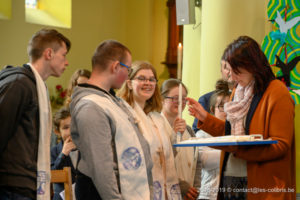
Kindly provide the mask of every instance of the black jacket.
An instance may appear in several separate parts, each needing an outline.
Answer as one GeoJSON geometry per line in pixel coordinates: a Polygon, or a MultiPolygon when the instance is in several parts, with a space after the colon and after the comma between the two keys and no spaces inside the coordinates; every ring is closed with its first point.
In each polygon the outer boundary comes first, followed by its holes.
{"type": "Polygon", "coordinates": [[[4,69],[0,72],[0,187],[3,187],[9,190],[31,198],[36,199],[36,189],[37,159],[39,135],[39,113],[37,92],[35,78],[33,73],[28,65],[24,65],[23,67],[10,68],[4,69]]]}

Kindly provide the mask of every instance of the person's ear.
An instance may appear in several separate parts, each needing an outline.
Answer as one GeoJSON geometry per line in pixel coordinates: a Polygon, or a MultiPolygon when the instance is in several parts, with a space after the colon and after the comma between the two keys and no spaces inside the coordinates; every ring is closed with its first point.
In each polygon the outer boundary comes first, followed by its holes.
{"type": "Polygon", "coordinates": [[[163,97],[161,99],[162,105],[164,105],[166,99],[163,97]]]}
{"type": "Polygon", "coordinates": [[[113,61],[110,66],[110,68],[112,72],[112,73],[116,73],[119,69],[119,61],[113,61]]]}
{"type": "Polygon", "coordinates": [[[129,89],[132,90],[132,84],[131,80],[127,79],[129,80],[126,80],[126,83],[129,89]]]}
{"type": "Polygon", "coordinates": [[[43,55],[46,60],[50,60],[53,56],[53,50],[50,48],[46,48],[43,53],[43,55]]]}
{"type": "Polygon", "coordinates": [[[215,113],[215,109],[216,107],[215,106],[211,106],[210,109],[210,113],[214,115],[215,113]]]}
{"type": "Polygon", "coordinates": [[[58,136],[61,136],[61,133],[59,131],[59,129],[58,131],[55,127],[54,129],[54,133],[58,136]]]}

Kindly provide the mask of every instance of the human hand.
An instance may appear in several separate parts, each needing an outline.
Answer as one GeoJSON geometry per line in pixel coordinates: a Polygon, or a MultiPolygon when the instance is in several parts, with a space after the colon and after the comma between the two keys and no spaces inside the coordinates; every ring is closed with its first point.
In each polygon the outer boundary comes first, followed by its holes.
{"type": "Polygon", "coordinates": [[[196,200],[199,194],[199,193],[196,188],[192,187],[190,187],[188,191],[184,197],[184,200],[196,200]]]}
{"type": "Polygon", "coordinates": [[[75,145],[72,141],[71,136],[68,136],[64,142],[63,149],[62,148],[62,153],[67,156],[68,156],[71,151],[77,147],[75,145]]]}
{"type": "Polygon", "coordinates": [[[179,133],[183,134],[186,128],[186,123],[184,119],[177,117],[174,122],[173,124],[173,128],[175,132],[176,133],[181,132],[179,133]]]}
{"type": "Polygon", "coordinates": [[[207,116],[207,111],[202,107],[200,103],[195,100],[191,98],[187,97],[186,100],[187,98],[189,109],[188,107],[189,114],[193,116],[199,120],[201,121],[205,121],[204,120],[207,116]]]}

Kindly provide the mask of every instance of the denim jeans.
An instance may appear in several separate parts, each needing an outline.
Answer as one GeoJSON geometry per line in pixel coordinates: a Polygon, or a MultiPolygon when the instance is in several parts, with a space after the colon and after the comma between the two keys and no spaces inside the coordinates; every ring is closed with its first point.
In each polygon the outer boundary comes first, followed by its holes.
{"type": "Polygon", "coordinates": [[[25,197],[16,193],[13,193],[2,188],[0,188],[0,200],[34,200],[28,197],[25,197]]]}

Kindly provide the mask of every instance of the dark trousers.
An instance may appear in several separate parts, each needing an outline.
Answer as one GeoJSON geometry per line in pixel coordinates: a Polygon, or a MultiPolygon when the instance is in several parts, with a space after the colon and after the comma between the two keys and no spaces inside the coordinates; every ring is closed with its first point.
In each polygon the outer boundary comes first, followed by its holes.
{"type": "Polygon", "coordinates": [[[76,200],[102,200],[96,189],[96,188],[91,179],[78,171],[77,174],[77,176],[75,188],[75,192],[76,200]]]}
{"type": "Polygon", "coordinates": [[[11,192],[2,188],[0,188],[0,200],[32,200],[31,198],[20,195],[16,193],[11,192]]]}
{"type": "Polygon", "coordinates": [[[224,188],[223,194],[224,200],[247,200],[247,191],[246,193],[247,187],[247,177],[236,177],[224,176],[223,179],[223,190],[224,188]]]}

